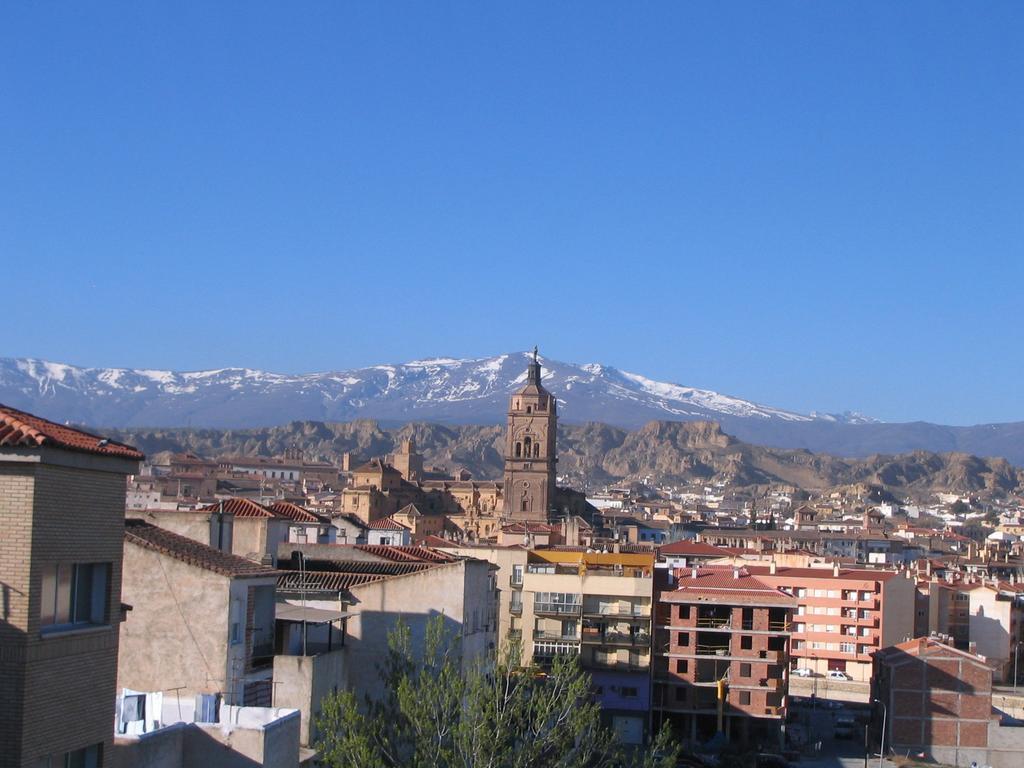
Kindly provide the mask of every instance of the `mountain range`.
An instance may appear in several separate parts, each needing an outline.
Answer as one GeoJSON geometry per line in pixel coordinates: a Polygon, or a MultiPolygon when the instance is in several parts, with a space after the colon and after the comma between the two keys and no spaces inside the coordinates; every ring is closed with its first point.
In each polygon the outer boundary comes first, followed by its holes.
{"type": "MultiPolygon", "coordinates": [[[[716,422],[651,422],[633,431],[598,423],[558,425],[558,468],[564,483],[580,489],[624,481],[681,485],[727,481],[730,485],[744,487],[783,483],[813,491],[855,485],[881,486],[893,493],[926,496],[935,490],[1002,495],[1022,492],[1024,472],[1003,459],[983,459],[960,453],[941,454],[919,451],[901,455],[855,459],[750,445],[724,433],[716,422]]],[[[501,478],[504,429],[501,425],[450,425],[412,423],[390,430],[369,419],[344,423],[297,421],[277,427],[236,430],[198,429],[125,429],[109,433],[113,438],[136,445],[153,458],[162,451],[190,451],[209,457],[221,455],[281,455],[287,447],[300,447],[308,458],[336,462],[345,451],[363,459],[389,453],[405,438],[413,437],[428,466],[463,467],[482,480],[501,478]]]]}
{"type": "MultiPolygon", "coordinates": [[[[511,353],[485,358],[424,360],[341,371],[294,375],[239,368],[187,372],[120,368],[89,368],[28,358],[0,358],[0,402],[57,420],[106,428],[195,426],[240,429],[278,425],[293,421],[339,422],[365,418],[396,425],[414,421],[458,425],[503,423],[509,395],[524,382],[528,353],[511,353]]],[[[650,421],[715,421],[729,434],[753,444],[857,457],[922,450],[1004,457],[1017,464],[1024,464],[1024,422],[956,427],[919,422],[887,424],[859,414],[801,414],[702,389],[658,381],[602,364],[574,364],[543,358],[544,383],[558,398],[562,423],[600,422],[621,429],[635,429],[650,421]]]]}

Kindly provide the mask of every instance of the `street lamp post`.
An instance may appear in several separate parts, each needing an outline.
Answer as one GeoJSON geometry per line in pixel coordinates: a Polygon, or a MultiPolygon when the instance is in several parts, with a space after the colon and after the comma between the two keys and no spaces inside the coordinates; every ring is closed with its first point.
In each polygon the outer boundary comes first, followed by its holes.
{"type": "Polygon", "coordinates": [[[885,737],[887,714],[887,708],[886,703],[878,699],[872,699],[876,703],[883,705],[883,719],[881,737],[879,760],[879,768],[882,768],[884,756],[885,737]]]}

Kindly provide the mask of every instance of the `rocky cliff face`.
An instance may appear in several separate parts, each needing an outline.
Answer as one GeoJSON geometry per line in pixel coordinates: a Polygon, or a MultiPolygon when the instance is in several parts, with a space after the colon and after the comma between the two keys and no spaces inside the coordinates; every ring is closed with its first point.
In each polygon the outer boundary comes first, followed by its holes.
{"type": "MultiPolygon", "coordinates": [[[[1002,459],[985,459],[962,453],[933,453],[921,451],[897,455],[877,455],[862,459],[848,459],[801,450],[783,450],[751,445],[733,438],[712,422],[651,422],[633,432],[599,423],[559,426],[559,473],[599,484],[630,480],[676,484],[725,480],[738,487],[783,483],[811,490],[858,484],[880,485],[897,492],[923,493],[934,490],[1001,494],[1024,491],[1024,472],[1002,459]]],[[[503,426],[468,425],[450,426],[416,422],[391,431],[370,420],[343,423],[297,421],[281,427],[239,430],[114,430],[110,436],[136,445],[148,453],[189,450],[207,456],[239,453],[276,455],[298,444],[310,459],[336,461],[346,450],[362,458],[389,453],[404,438],[413,437],[428,466],[464,467],[480,479],[500,479],[502,472],[503,426]]]]}

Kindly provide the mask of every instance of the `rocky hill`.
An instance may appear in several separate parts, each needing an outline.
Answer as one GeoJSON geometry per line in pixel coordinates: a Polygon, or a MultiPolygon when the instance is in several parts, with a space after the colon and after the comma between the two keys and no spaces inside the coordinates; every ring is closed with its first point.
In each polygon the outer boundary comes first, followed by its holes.
{"type": "MultiPolygon", "coordinates": [[[[1024,472],[1003,459],[985,459],[962,453],[935,453],[923,451],[855,459],[751,445],[726,434],[716,422],[651,422],[634,431],[598,423],[559,425],[559,473],[594,484],[636,480],[681,485],[696,481],[726,480],[737,487],[784,483],[810,490],[857,484],[881,485],[896,493],[924,493],[935,490],[1003,494],[1024,491],[1024,472]]],[[[503,429],[500,425],[446,425],[414,423],[390,430],[369,419],[343,423],[299,421],[278,427],[236,430],[192,429],[136,429],[107,431],[110,436],[136,445],[151,455],[161,451],[193,451],[201,455],[246,454],[276,455],[296,444],[312,459],[336,461],[346,450],[363,458],[390,452],[402,438],[413,437],[429,465],[467,468],[479,479],[501,477],[503,429]]]]}

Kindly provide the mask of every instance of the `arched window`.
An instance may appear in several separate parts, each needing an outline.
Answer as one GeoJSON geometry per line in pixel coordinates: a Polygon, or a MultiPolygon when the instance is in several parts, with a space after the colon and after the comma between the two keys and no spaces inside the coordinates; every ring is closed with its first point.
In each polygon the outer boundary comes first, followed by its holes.
{"type": "Polygon", "coordinates": [[[524,453],[526,457],[530,457],[532,454],[532,442],[531,437],[527,436],[524,440],[524,453]]]}
{"type": "Polygon", "coordinates": [[[538,442],[534,444],[534,457],[539,457],[540,451],[540,443],[538,442]]]}
{"type": "Polygon", "coordinates": [[[518,442],[515,445],[515,457],[519,458],[522,454],[522,444],[518,442]]]}
{"type": "Polygon", "coordinates": [[[529,502],[528,498],[524,497],[521,501],[521,511],[525,512],[529,511],[529,502]]]}
{"type": "Polygon", "coordinates": [[[528,405],[526,408],[526,413],[528,414],[532,413],[532,406],[528,405]]]}

